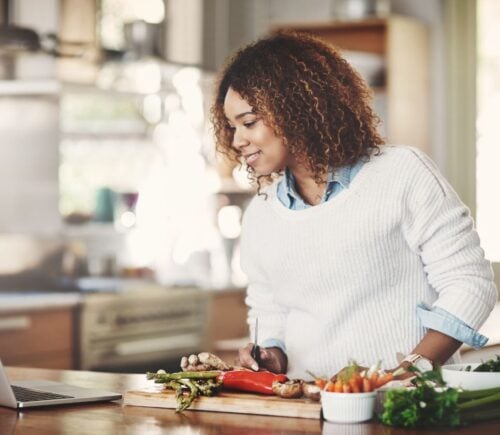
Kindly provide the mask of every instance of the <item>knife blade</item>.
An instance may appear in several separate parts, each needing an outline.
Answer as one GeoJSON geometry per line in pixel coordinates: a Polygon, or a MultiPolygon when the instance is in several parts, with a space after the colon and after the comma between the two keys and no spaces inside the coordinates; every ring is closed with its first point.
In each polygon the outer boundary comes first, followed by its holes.
{"type": "Polygon", "coordinates": [[[258,344],[258,318],[256,318],[254,330],[254,336],[253,345],[251,353],[252,358],[260,365],[260,347],[258,344]]]}

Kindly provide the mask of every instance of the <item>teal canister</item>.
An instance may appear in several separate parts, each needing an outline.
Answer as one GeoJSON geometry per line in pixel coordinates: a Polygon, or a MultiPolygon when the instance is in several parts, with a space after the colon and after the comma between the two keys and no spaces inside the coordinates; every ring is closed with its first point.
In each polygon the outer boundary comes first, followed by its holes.
{"type": "Polygon", "coordinates": [[[114,218],[114,208],[115,194],[113,190],[108,187],[102,187],[96,190],[95,199],[94,221],[101,222],[113,222],[114,218]]]}

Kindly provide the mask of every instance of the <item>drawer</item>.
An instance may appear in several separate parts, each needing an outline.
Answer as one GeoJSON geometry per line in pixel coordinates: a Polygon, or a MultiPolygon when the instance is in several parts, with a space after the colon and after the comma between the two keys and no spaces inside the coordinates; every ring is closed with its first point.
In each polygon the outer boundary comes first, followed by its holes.
{"type": "Polygon", "coordinates": [[[6,365],[20,367],[30,367],[54,369],[75,369],[73,354],[66,350],[64,351],[53,352],[36,355],[13,356],[9,356],[6,358],[2,358],[2,362],[6,365]]]}
{"type": "Polygon", "coordinates": [[[60,309],[4,314],[0,315],[0,356],[5,364],[9,364],[9,360],[17,363],[24,360],[29,361],[42,358],[43,355],[57,354],[61,355],[66,354],[72,355],[74,334],[73,317],[73,309],[60,309]]]}

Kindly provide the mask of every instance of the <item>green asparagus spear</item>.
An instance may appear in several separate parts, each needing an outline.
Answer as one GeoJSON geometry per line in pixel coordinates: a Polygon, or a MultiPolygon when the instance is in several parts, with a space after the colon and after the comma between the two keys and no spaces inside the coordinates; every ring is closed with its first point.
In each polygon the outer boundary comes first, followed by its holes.
{"type": "Polygon", "coordinates": [[[164,384],[166,388],[174,390],[177,403],[176,412],[182,412],[190,406],[197,397],[202,396],[211,396],[215,394],[218,389],[223,383],[216,379],[220,372],[216,371],[185,372],[169,373],[162,371],[155,373],[147,372],[147,380],[154,380],[154,382],[164,384]]]}

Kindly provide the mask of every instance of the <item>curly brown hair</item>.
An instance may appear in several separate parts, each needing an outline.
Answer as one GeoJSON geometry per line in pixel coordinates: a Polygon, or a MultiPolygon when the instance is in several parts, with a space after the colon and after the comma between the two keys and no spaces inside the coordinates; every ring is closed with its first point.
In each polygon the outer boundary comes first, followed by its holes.
{"type": "MultiPolygon", "coordinates": [[[[379,119],[371,108],[372,93],[361,77],[339,53],[337,49],[310,35],[286,31],[259,40],[237,51],[228,61],[221,73],[216,86],[215,99],[211,111],[218,151],[226,155],[233,163],[239,160],[239,151],[232,147],[233,131],[229,125],[224,112],[224,99],[230,87],[237,92],[265,121],[283,141],[295,158],[308,165],[317,183],[322,182],[329,167],[336,168],[353,164],[362,157],[367,158],[384,143],[377,130],[379,119]]],[[[252,167],[248,167],[251,179],[256,180],[252,167]]]]}

